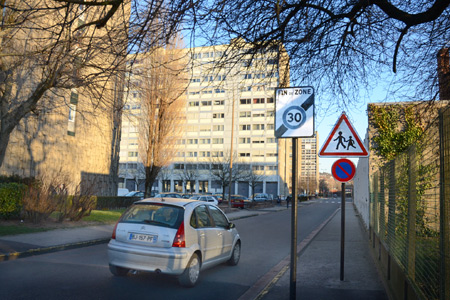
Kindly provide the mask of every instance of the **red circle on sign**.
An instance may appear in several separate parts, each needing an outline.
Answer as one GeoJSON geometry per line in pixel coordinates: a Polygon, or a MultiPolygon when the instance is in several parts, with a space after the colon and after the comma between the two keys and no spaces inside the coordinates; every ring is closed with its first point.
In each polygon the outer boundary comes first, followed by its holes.
{"type": "Polygon", "coordinates": [[[332,166],[332,174],[335,179],[341,182],[346,182],[350,181],[354,177],[356,170],[354,163],[351,160],[343,158],[336,161],[332,166]]]}

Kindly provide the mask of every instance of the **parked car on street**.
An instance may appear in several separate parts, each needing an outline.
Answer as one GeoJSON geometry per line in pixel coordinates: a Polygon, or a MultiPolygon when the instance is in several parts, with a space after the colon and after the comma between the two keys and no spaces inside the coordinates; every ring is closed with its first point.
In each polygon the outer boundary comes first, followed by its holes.
{"type": "Polygon", "coordinates": [[[270,196],[268,195],[270,194],[262,193],[258,193],[254,195],[253,200],[254,201],[267,201],[271,200],[270,196]]]}
{"type": "Polygon", "coordinates": [[[170,198],[153,198],[136,202],[125,211],[115,226],[108,248],[109,269],[114,276],[125,276],[130,270],[154,272],[178,276],[179,283],[184,286],[191,287],[197,283],[201,270],[225,262],[231,265],[237,265],[240,258],[241,242],[239,234],[234,225],[219,208],[211,203],[188,199],[170,198]]]}
{"type": "Polygon", "coordinates": [[[118,188],[118,191],[117,196],[123,196],[127,194],[128,192],[129,194],[129,190],[126,188],[118,188]]]}
{"type": "Polygon", "coordinates": [[[169,198],[182,198],[182,196],[178,193],[172,192],[168,192],[166,193],[160,193],[155,195],[154,198],[164,198],[168,197],[169,198]]]}
{"type": "Polygon", "coordinates": [[[192,199],[200,201],[210,202],[218,206],[219,202],[216,198],[211,195],[195,195],[189,198],[192,199]]]}
{"type": "Polygon", "coordinates": [[[231,207],[236,208],[241,208],[241,209],[249,207],[250,201],[247,197],[240,195],[231,195],[231,207]]]}
{"type": "Polygon", "coordinates": [[[228,198],[228,194],[225,194],[225,198],[223,198],[223,194],[213,194],[213,195],[219,202],[219,204],[223,202],[225,199],[225,202],[228,198]]]}
{"type": "Polygon", "coordinates": [[[145,192],[141,191],[134,191],[130,192],[124,195],[124,197],[139,197],[141,200],[144,199],[145,195],[145,192]]]}

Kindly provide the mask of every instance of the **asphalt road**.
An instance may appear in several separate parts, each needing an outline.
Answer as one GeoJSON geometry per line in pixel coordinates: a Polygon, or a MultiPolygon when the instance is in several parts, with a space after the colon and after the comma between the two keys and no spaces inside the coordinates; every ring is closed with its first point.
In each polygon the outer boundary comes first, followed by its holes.
{"type": "MultiPolygon", "coordinates": [[[[0,299],[160,299],[237,299],[247,291],[260,278],[290,253],[291,210],[287,210],[234,221],[242,238],[242,247],[241,260],[237,266],[221,265],[202,272],[198,285],[193,288],[187,289],[179,286],[177,280],[171,277],[146,273],[131,274],[126,277],[114,277],[109,271],[105,244],[18,259],[0,263],[0,299]]],[[[299,208],[298,223],[299,243],[312,231],[331,215],[339,207],[339,203],[324,203],[318,202],[299,208]]]]}

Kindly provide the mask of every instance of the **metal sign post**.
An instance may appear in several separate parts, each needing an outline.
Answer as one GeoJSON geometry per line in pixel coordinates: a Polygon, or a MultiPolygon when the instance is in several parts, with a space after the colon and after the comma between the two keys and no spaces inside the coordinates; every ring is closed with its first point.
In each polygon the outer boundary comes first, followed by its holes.
{"type": "Polygon", "coordinates": [[[332,173],[334,178],[339,181],[342,182],[341,187],[341,240],[340,263],[340,280],[343,281],[344,279],[344,265],[345,261],[344,257],[345,249],[345,188],[345,182],[350,181],[354,177],[356,170],[355,166],[354,166],[353,162],[347,159],[338,159],[332,166],[332,173]]]}
{"type": "Polygon", "coordinates": [[[290,277],[290,300],[296,300],[296,294],[297,253],[297,222],[298,194],[297,189],[298,181],[298,137],[310,137],[314,136],[314,89],[308,86],[304,87],[280,88],[275,91],[276,106],[275,115],[275,138],[292,138],[292,194],[291,233],[291,254],[290,277]]]}
{"type": "Polygon", "coordinates": [[[298,157],[298,153],[297,149],[298,145],[298,139],[293,137],[292,142],[293,153],[292,160],[293,167],[292,186],[293,194],[292,201],[291,224],[292,228],[291,233],[291,256],[290,279],[290,300],[296,300],[296,285],[297,263],[297,231],[298,215],[297,209],[298,205],[297,186],[297,174],[298,170],[297,165],[298,157]]]}
{"type": "Polygon", "coordinates": [[[342,182],[341,187],[341,238],[341,242],[340,263],[340,281],[344,281],[344,266],[345,238],[345,182],[342,182]]]}
{"type": "MultiPolygon", "coordinates": [[[[344,112],[343,112],[327,138],[320,151],[319,152],[319,157],[368,157],[369,153],[358,135],[356,131],[344,112]]],[[[344,262],[345,240],[345,182],[349,181],[355,176],[356,169],[352,161],[342,158],[335,162],[332,167],[332,173],[334,178],[342,183],[341,200],[341,246],[340,269],[340,280],[344,281],[344,262]]]]}

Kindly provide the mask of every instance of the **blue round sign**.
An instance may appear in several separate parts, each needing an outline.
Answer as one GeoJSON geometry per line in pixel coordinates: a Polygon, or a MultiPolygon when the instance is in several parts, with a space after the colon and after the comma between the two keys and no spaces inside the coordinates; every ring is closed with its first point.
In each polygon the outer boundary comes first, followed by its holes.
{"type": "Polygon", "coordinates": [[[345,182],[350,181],[354,177],[356,169],[354,164],[351,160],[347,159],[343,158],[345,159],[340,159],[335,162],[332,166],[332,171],[333,177],[337,180],[341,182],[345,182]]]}

